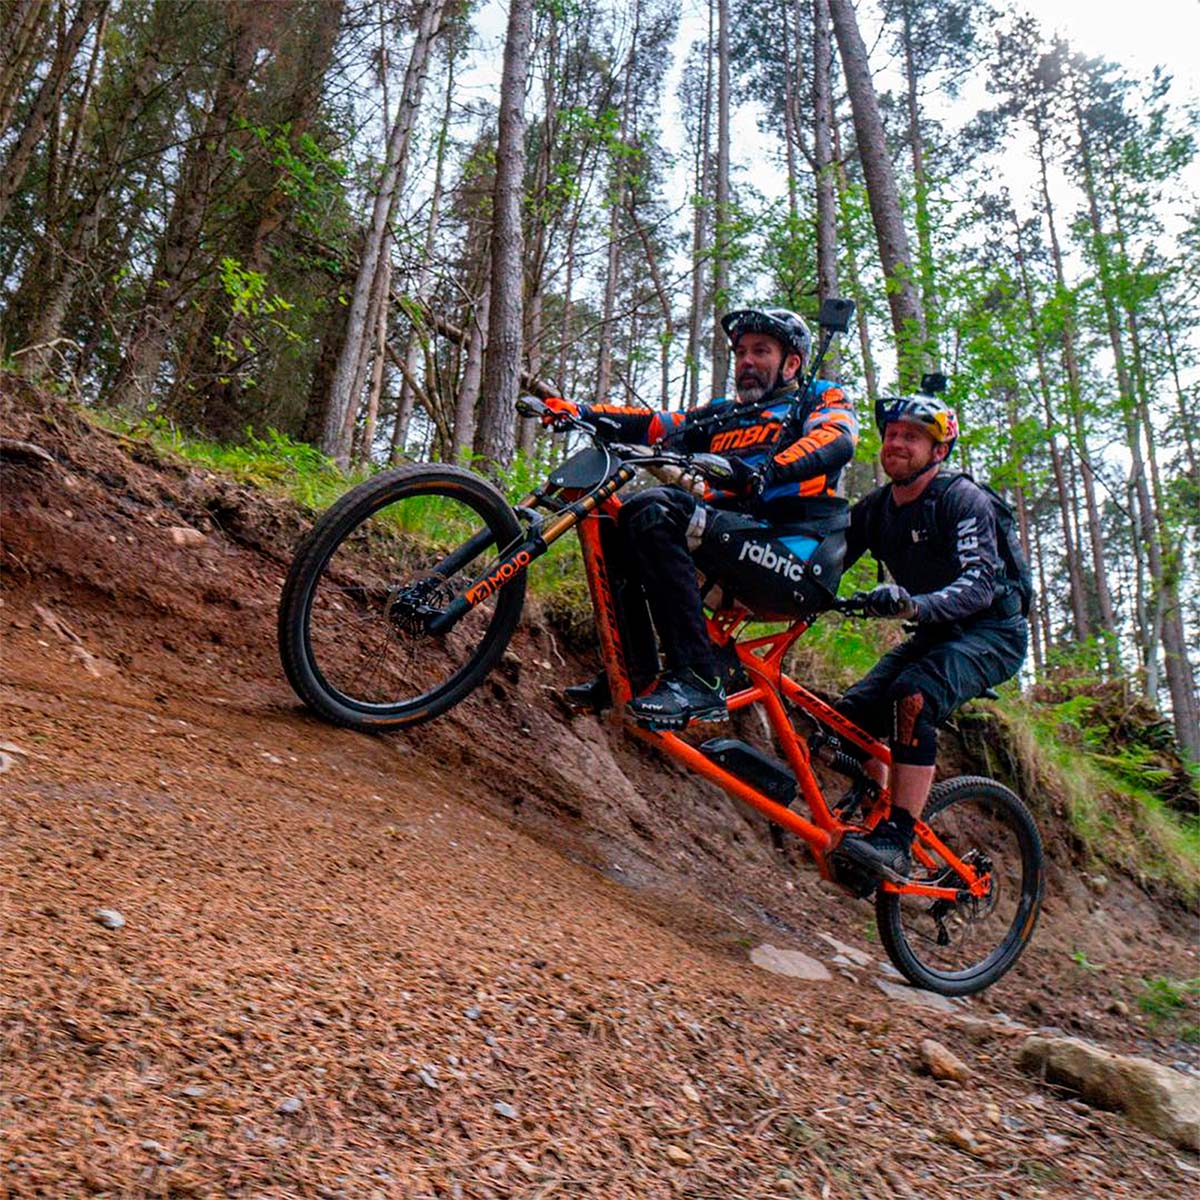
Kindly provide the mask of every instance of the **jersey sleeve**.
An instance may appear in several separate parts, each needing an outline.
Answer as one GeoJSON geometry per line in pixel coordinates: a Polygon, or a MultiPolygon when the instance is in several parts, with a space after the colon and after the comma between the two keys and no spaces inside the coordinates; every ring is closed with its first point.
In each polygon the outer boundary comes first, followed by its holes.
{"type": "Polygon", "coordinates": [[[922,624],[939,623],[961,620],[986,610],[997,596],[997,584],[1005,577],[998,549],[996,523],[989,498],[974,485],[961,485],[950,489],[942,496],[943,514],[939,516],[938,526],[943,536],[953,538],[959,573],[950,583],[935,591],[913,596],[917,621],[922,624]]]}
{"type": "Polygon", "coordinates": [[[617,432],[608,438],[632,444],[652,445],[661,440],[680,423],[684,414],[675,412],[657,412],[644,409],[605,404],[590,404],[585,407],[590,417],[601,417],[616,424],[617,432]]]}
{"type": "Polygon", "coordinates": [[[846,547],[844,556],[843,571],[847,570],[869,549],[872,508],[881,493],[878,489],[854,503],[850,511],[850,523],[846,533],[846,547]]]}
{"type": "Polygon", "coordinates": [[[801,494],[819,495],[825,491],[827,482],[852,459],[858,439],[858,426],[850,400],[839,386],[828,386],[821,393],[817,402],[804,420],[799,436],[775,452],[768,467],[768,484],[802,481],[810,482],[812,486],[803,488],[801,494]]]}

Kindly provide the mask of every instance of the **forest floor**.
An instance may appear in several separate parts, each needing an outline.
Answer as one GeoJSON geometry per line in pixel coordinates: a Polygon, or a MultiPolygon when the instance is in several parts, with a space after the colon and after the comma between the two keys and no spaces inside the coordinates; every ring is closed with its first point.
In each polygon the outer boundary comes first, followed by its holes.
{"type": "Polygon", "coordinates": [[[1200,1174],[1196,1159],[1021,1072],[1016,1060],[1024,1029],[1048,1027],[1194,1071],[1197,1052],[1137,1007],[1142,978],[1196,978],[1195,917],[1121,879],[1092,879],[1052,827],[1046,915],[1023,962],[984,995],[935,1007],[891,996],[870,906],[829,888],[799,854],[773,851],[761,820],[595,718],[569,718],[555,698],[558,687],[591,671],[534,611],[496,675],[452,714],[413,732],[373,738],[326,726],[300,709],[277,665],[274,623],[279,586],[304,518],[291,504],[158,457],[144,445],[95,429],[67,408],[0,379],[0,432],[4,445],[0,878],[0,1197],[735,1197],[1195,1197],[1200,1174]],[[813,983],[766,972],[748,958],[764,942],[822,960],[831,978],[813,983]],[[920,1065],[924,1038],[938,1039],[971,1067],[965,1083],[936,1082],[920,1065]],[[124,925],[109,929],[99,910],[119,911],[124,925]],[[179,545],[179,526],[205,534],[179,545]]]}

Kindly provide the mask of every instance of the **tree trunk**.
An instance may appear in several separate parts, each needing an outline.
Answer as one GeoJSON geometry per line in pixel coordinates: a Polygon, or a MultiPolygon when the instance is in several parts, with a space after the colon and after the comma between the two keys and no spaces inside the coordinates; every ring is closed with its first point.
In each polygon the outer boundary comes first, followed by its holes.
{"type": "Polygon", "coordinates": [[[411,134],[421,103],[431,46],[440,29],[446,0],[428,0],[421,16],[408,63],[398,109],[389,140],[382,177],[376,197],[348,317],[347,334],[332,382],[321,446],[343,469],[347,465],[350,447],[347,429],[352,429],[358,398],[354,383],[361,379],[365,345],[369,337],[371,300],[399,194],[404,185],[411,134]]]}
{"type": "MultiPolygon", "coordinates": [[[[880,393],[877,369],[871,347],[867,300],[858,269],[856,247],[847,240],[845,255],[850,296],[855,302],[856,327],[866,386],[866,412],[873,418],[876,400],[880,393]]],[[[842,155],[840,131],[835,112],[831,128],[833,154],[839,201],[844,204],[849,190],[849,183],[842,155]]],[[[879,457],[875,456],[872,465],[873,476],[876,486],[882,486],[887,481],[879,457]]]]}
{"type": "Polygon", "coordinates": [[[358,457],[359,464],[370,464],[378,416],[386,356],[389,306],[387,300],[390,290],[391,265],[386,256],[383,261],[383,271],[382,300],[377,306],[377,330],[375,343],[371,385],[368,397],[366,417],[358,457]]]}
{"type": "MultiPolygon", "coordinates": [[[[1013,489],[1013,500],[1021,546],[1027,562],[1033,562],[1033,553],[1029,515],[1027,507],[1024,486],[1019,483],[1013,489]]],[[[1045,595],[1035,595],[1033,610],[1030,614],[1031,647],[1033,652],[1035,674],[1040,676],[1044,659],[1037,611],[1045,602],[1045,595]]],[[[1016,389],[1012,387],[1007,397],[1006,408],[1011,442],[1015,444],[1020,415],[1016,389]]],[[[1025,467],[1023,459],[1015,463],[1019,478],[1023,478],[1025,467]]]]}
{"type": "MultiPolygon", "coordinates": [[[[628,188],[626,164],[622,156],[615,156],[611,166],[612,184],[609,200],[609,218],[605,281],[602,306],[599,353],[594,391],[595,400],[608,403],[613,383],[613,348],[615,336],[616,297],[621,273],[621,220],[628,188]]],[[[629,51],[622,70],[623,86],[620,120],[616,141],[618,147],[625,148],[629,135],[634,69],[639,46],[640,25],[642,12],[640,0],[635,0],[629,51]]]]}
{"type": "Polygon", "coordinates": [[[78,163],[83,131],[91,103],[98,68],[103,52],[110,11],[106,5],[100,13],[85,81],[71,117],[71,128],[66,157],[62,170],[62,176],[68,189],[72,186],[78,163]]]}
{"type": "MultiPolygon", "coordinates": [[[[1145,441],[1156,526],[1155,534],[1161,546],[1163,578],[1156,597],[1153,636],[1161,638],[1177,738],[1186,755],[1200,764],[1200,706],[1197,697],[1194,673],[1189,658],[1179,593],[1179,582],[1182,571],[1182,547],[1168,525],[1168,504],[1161,481],[1156,445],[1156,435],[1150,415],[1152,403],[1144,363],[1144,356],[1137,313],[1125,292],[1126,324],[1130,345],[1133,379],[1136,387],[1137,415],[1145,441]]],[[[1128,256],[1118,208],[1116,212],[1116,227],[1123,255],[1128,256]]]]}
{"type": "Polygon", "coordinates": [[[52,115],[57,112],[70,79],[70,71],[83,40],[88,31],[107,5],[107,0],[80,0],[74,16],[63,37],[59,39],[52,62],[34,100],[22,132],[0,171],[0,223],[3,222],[13,198],[24,179],[33,153],[41,138],[52,115]]]}
{"type": "Polygon", "coordinates": [[[605,281],[601,311],[600,340],[594,389],[594,400],[603,403],[609,403],[612,384],[612,372],[615,310],[620,261],[619,252],[619,204],[615,197],[611,201],[608,224],[605,281]]]}
{"type": "MultiPolygon", "coordinates": [[[[308,131],[319,118],[325,78],[333,58],[346,0],[312,0],[294,8],[298,16],[313,16],[285,32],[279,56],[292,76],[280,106],[288,115],[286,131],[290,152],[302,158],[308,131]]],[[[279,151],[252,138],[244,139],[245,169],[239,188],[247,194],[228,244],[245,271],[270,276],[273,266],[271,259],[272,240],[288,223],[294,209],[290,175],[279,164],[279,151]]],[[[213,304],[196,371],[195,386],[202,389],[206,428],[219,436],[240,427],[249,388],[241,370],[230,370],[219,349],[257,341],[254,316],[225,303],[213,304]]],[[[168,9],[173,6],[169,0],[159,0],[168,9]]]]}
{"type": "MultiPolygon", "coordinates": [[[[660,340],[660,406],[665,409],[669,407],[669,352],[674,321],[669,294],[658,263],[658,254],[645,227],[640,220],[630,196],[628,214],[641,243],[647,266],[658,302],[664,325],[664,333],[660,340]]],[[[536,366],[531,363],[531,373],[538,374],[536,366]]]]}
{"type": "Polygon", "coordinates": [[[1198,464],[1194,426],[1194,416],[1188,411],[1184,388],[1180,373],[1180,363],[1172,330],[1172,322],[1167,312],[1160,293],[1157,297],[1157,304],[1160,321],[1159,327],[1164,333],[1167,349],[1167,357],[1173,381],[1175,398],[1180,418],[1179,425],[1184,442],[1188,474],[1194,487],[1200,488],[1200,468],[1198,464]]]}
{"type": "Polygon", "coordinates": [[[1098,265],[1105,316],[1116,367],[1129,450],[1132,458],[1132,477],[1143,524],[1151,581],[1156,597],[1163,592],[1165,605],[1162,633],[1164,660],[1177,740],[1191,760],[1200,762],[1200,720],[1192,672],[1187,653],[1174,570],[1167,570],[1172,556],[1164,525],[1165,514],[1153,503],[1147,483],[1147,473],[1142,448],[1137,395],[1130,374],[1118,318],[1111,264],[1097,197],[1088,129],[1077,92],[1074,96],[1076,122],[1079,135],[1082,176],[1098,265]]]}
{"type": "MultiPolygon", "coordinates": [[[[1059,298],[1064,307],[1063,358],[1068,388],[1067,401],[1080,460],[1094,577],[1101,620],[1106,630],[1115,629],[1115,622],[1104,557],[1103,536],[1100,524],[1094,477],[1083,419],[1082,384],[1078,358],[1073,299],[1066,284],[1062,255],[1056,231],[1055,213],[1049,190],[1045,149],[1045,131],[1039,118],[1035,125],[1035,129],[1042,197],[1046,215],[1059,298]]],[[[1087,618],[1078,631],[1079,638],[1091,636],[1091,618],[1087,618]]],[[[1112,666],[1111,646],[1107,655],[1112,666]]],[[[1082,540],[1078,546],[1082,554],[1082,540]]]]}
{"type": "Polygon", "coordinates": [[[915,221],[918,245],[918,268],[930,359],[935,370],[939,362],[937,304],[935,289],[932,241],[932,223],[929,207],[929,189],[926,169],[923,133],[921,128],[917,73],[914,60],[911,21],[911,0],[901,0],[901,38],[905,69],[908,127],[913,173],[915,221]]]}
{"type": "Polygon", "coordinates": [[[710,2],[708,36],[705,59],[706,68],[703,107],[699,122],[698,143],[694,160],[694,177],[695,183],[692,236],[692,284],[687,357],[688,380],[682,408],[695,407],[700,403],[699,385],[705,310],[705,270],[704,237],[709,211],[710,127],[712,91],[713,29],[713,10],[710,2]]]}
{"type": "Polygon", "coordinates": [[[914,389],[926,364],[926,329],[920,298],[913,281],[914,272],[893,167],[887,152],[885,135],[866,50],[850,0],[828,0],[851,103],[854,124],[888,295],[889,306],[897,348],[899,379],[902,392],[914,389]]]}
{"type": "MultiPolygon", "coordinates": [[[[831,79],[832,53],[829,0],[813,0],[813,21],[814,25],[813,58],[814,153],[816,174],[817,274],[818,302],[838,296],[836,166],[834,160],[832,131],[834,115],[831,79]]],[[[825,378],[837,378],[838,360],[836,347],[831,345],[824,370],[825,378]]]]}
{"type": "MultiPolygon", "coordinates": [[[[1081,640],[1087,637],[1090,624],[1087,609],[1086,595],[1079,549],[1072,535],[1069,497],[1061,453],[1053,431],[1055,425],[1049,387],[1049,375],[1033,292],[1023,248],[1021,231],[1016,214],[1012,212],[1016,258],[1026,305],[1027,319],[1034,343],[1039,388],[1062,526],[1063,546],[1068,570],[1069,598],[1076,637],[1081,640]]],[[[1044,594],[1041,601],[1045,604],[1048,598],[1044,594]]]]}
{"type": "Polygon", "coordinates": [[[525,121],[523,107],[530,52],[533,0],[511,0],[506,38],[501,85],[493,208],[492,264],[488,334],[484,365],[483,394],[475,447],[493,467],[507,467],[513,459],[515,404],[518,395],[522,353],[522,328],[523,238],[521,205],[525,152],[525,121]]]}
{"type": "Polygon", "coordinates": [[[1050,622],[1048,598],[1049,594],[1045,572],[1045,559],[1042,549],[1040,530],[1036,522],[1032,522],[1033,544],[1035,555],[1031,562],[1035,563],[1038,577],[1038,602],[1034,610],[1040,624],[1042,640],[1048,656],[1053,644],[1053,637],[1050,622]]]}
{"type": "Polygon", "coordinates": [[[110,395],[112,406],[144,412],[154,390],[174,318],[196,273],[201,230],[209,207],[211,190],[229,131],[242,105],[262,45],[268,44],[271,33],[269,22],[278,18],[278,10],[268,8],[255,11],[254,0],[240,0],[226,9],[232,35],[229,55],[218,82],[214,101],[200,136],[191,143],[182,165],[173,204],[156,267],[110,395]]]}
{"type": "Polygon", "coordinates": [[[729,0],[716,0],[718,17],[717,38],[718,100],[717,163],[716,169],[713,298],[712,390],[714,395],[723,395],[727,392],[729,361],[729,346],[720,323],[721,317],[730,304],[729,287],[730,227],[732,219],[730,179],[730,137],[731,109],[729,0]]]}
{"type": "Polygon", "coordinates": [[[45,24],[51,8],[51,0],[18,0],[17,6],[9,10],[6,22],[6,34],[0,58],[0,137],[6,134],[18,101],[36,62],[38,49],[46,39],[45,24]]]}
{"type": "MultiPolygon", "coordinates": [[[[80,189],[83,198],[63,224],[69,228],[57,273],[46,272],[43,256],[34,255],[22,278],[17,294],[5,316],[5,323],[27,347],[50,346],[60,337],[62,326],[79,280],[86,269],[95,265],[90,261],[126,148],[126,138],[139,119],[159,72],[163,26],[157,18],[150,28],[139,64],[125,87],[111,96],[106,107],[115,117],[115,125],[100,132],[108,152],[89,174],[86,187],[80,189]]],[[[50,369],[52,353],[30,355],[41,368],[50,369]]]]}
{"type": "MultiPolygon", "coordinates": [[[[797,115],[796,88],[798,80],[791,68],[791,54],[784,67],[784,82],[785,92],[783,108],[785,157],[787,173],[786,183],[789,219],[793,228],[798,224],[799,216],[798,189],[799,185],[796,149],[798,138],[796,127],[797,115]]],[[[781,44],[785,47],[793,47],[799,36],[798,26],[794,38],[789,24],[787,7],[783,6],[780,11],[781,27],[781,44]]]]}

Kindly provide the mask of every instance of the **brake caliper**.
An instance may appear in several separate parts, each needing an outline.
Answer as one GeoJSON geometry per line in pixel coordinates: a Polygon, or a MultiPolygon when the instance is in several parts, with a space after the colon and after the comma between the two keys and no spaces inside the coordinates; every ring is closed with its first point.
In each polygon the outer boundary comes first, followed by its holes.
{"type": "Polygon", "coordinates": [[[389,595],[386,607],[387,616],[403,634],[413,637],[418,637],[426,633],[429,621],[443,612],[453,597],[453,591],[444,578],[435,573],[394,590],[389,595]]]}

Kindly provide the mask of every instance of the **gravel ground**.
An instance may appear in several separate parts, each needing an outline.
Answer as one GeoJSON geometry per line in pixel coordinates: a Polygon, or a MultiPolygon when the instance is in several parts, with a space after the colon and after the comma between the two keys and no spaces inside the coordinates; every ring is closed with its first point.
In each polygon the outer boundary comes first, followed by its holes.
{"type": "Polygon", "coordinates": [[[0,1196],[488,1197],[1194,1197],[1197,1160],[1018,1071],[1016,1025],[1049,1025],[1188,1068],[1195,1054],[1138,1013],[1131,997],[1139,976],[1195,977],[1194,922],[1120,880],[1089,890],[1072,864],[1057,865],[1045,922],[1027,959],[989,993],[940,1011],[887,998],[868,907],[830,891],[797,856],[775,854],[756,820],[592,719],[567,721],[551,694],[585,670],[534,616],[498,676],[452,715],[416,733],[374,739],[327,727],[299,711],[274,660],[273,610],[298,515],[210,476],[157,464],[143,449],[90,429],[61,406],[9,395],[0,409],[0,432],[48,451],[54,462],[5,446],[0,872],[0,1196]],[[765,942],[807,952],[830,972],[823,983],[786,978],[751,965],[748,952],[765,942]],[[937,1039],[967,1066],[963,1082],[934,1080],[920,1057],[925,1038],[937,1039]],[[205,535],[184,545],[169,531],[185,525],[205,535]],[[848,961],[822,932],[859,952],[848,961]]]}

